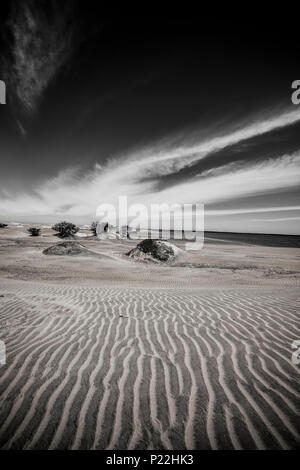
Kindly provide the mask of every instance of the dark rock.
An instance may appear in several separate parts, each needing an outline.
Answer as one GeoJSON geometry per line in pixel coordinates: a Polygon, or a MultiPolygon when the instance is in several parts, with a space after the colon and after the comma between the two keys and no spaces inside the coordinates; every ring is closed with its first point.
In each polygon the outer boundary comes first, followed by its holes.
{"type": "Polygon", "coordinates": [[[176,257],[179,251],[179,249],[175,245],[163,240],[159,240],[147,239],[142,241],[133,249],[128,252],[127,255],[128,256],[135,259],[145,261],[151,260],[161,262],[166,262],[173,261],[176,257]]]}

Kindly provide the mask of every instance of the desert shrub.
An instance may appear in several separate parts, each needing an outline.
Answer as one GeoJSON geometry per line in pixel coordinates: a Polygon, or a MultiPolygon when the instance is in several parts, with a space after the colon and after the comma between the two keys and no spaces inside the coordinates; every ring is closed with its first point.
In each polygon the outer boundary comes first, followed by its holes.
{"type": "Polygon", "coordinates": [[[4,228],[8,226],[7,224],[1,223],[0,224],[0,228],[4,228]]]}
{"type": "Polygon", "coordinates": [[[74,235],[79,231],[79,228],[74,224],[69,222],[63,221],[52,226],[52,229],[57,232],[58,232],[58,236],[62,238],[75,236],[74,235]]]}
{"type": "Polygon", "coordinates": [[[93,233],[93,235],[97,236],[97,222],[95,221],[93,221],[91,225],[90,229],[93,233]]]}
{"type": "Polygon", "coordinates": [[[30,236],[39,236],[40,234],[40,230],[42,229],[34,227],[31,227],[26,230],[32,235],[30,236]]]}
{"type": "Polygon", "coordinates": [[[124,226],[122,226],[120,230],[120,231],[122,238],[125,238],[130,239],[130,233],[132,230],[130,226],[128,225],[124,226]]]}

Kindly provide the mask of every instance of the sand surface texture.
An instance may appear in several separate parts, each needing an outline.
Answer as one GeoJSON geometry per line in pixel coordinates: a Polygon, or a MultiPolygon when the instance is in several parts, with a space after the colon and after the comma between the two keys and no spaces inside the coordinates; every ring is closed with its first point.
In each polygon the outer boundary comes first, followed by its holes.
{"type": "Polygon", "coordinates": [[[299,447],[300,424],[299,415],[299,366],[292,363],[293,341],[300,339],[299,304],[299,248],[257,246],[228,241],[208,242],[203,251],[184,254],[171,265],[164,266],[138,263],[126,258],[125,253],[137,243],[133,242],[79,240],[83,245],[102,254],[94,259],[90,256],[45,256],[41,251],[59,241],[50,234],[34,239],[27,236],[22,227],[16,227],[0,233],[0,338],[6,345],[6,364],[0,365],[0,448],[6,449],[286,449],[299,447]]]}

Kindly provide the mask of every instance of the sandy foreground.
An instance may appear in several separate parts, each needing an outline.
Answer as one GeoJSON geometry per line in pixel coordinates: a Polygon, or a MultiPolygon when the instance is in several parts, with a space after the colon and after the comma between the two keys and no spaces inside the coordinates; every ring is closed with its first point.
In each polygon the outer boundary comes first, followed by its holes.
{"type": "MultiPolygon", "coordinates": [[[[207,240],[204,249],[198,252],[184,252],[173,265],[164,266],[138,263],[125,257],[125,253],[136,245],[135,241],[101,241],[82,237],[79,242],[94,251],[96,255],[71,257],[42,255],[43,249],[59,241],[50,230],[44,228],[42,237],[29,237],[23,226],[11,226],[0,231],[0,338],[6,345],[6,364],[0,365],[0,448],[8,449],[286,449],[298,447],[300,441],[299,396],[299,365],[292,364],[293,342],[300,339],[299,305],[300,265],[300,248],[257,246],[241,242],[207,240]]],[[[184,249],[183,241],[175,244],[184,249]]]]}

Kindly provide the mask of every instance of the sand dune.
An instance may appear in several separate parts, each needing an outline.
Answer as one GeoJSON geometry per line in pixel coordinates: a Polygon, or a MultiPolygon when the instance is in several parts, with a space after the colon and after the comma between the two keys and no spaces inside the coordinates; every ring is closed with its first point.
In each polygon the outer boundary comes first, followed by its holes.
{"type": "Polygon", "coordinates": [[[292,342],[300,337],[298,309],[299,299],[296,289],[275,290],[267,289],[196,289],[96,287],[77,286],[2,279],[0,305],[1,334],[7,349],[7,364],[0,366],[0,445],[2,449],[234,449],[287,449],[299,446],[299,367],[291,363],[292,342]]]}

